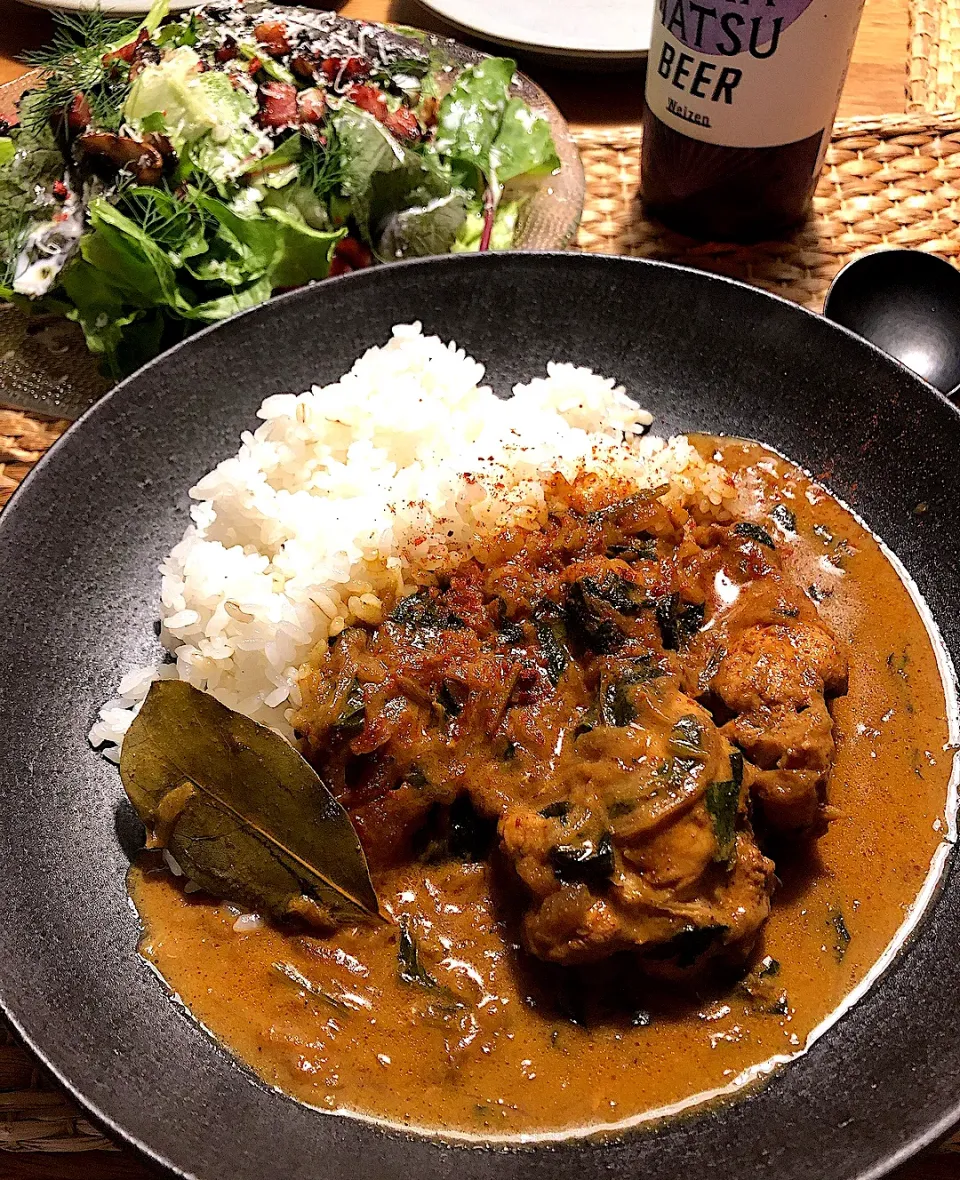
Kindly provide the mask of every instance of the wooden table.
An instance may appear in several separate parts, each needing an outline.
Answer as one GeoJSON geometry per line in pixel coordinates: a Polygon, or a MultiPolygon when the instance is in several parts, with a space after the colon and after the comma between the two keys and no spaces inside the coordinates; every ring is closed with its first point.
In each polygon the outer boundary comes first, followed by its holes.
{"type": "MultiPolygon", "coordinates": [[[[897,112],[905,110],[905,66],[909,29],[908,0],[868,0],[839,110],[842,117],[897,112]]],[[[562,71],[537,61],[522,61],[523,68],[552,95],[568,121],[575,126],[595,126],[639,122],[642,105],[643,71],[632,70],[614,74],[593,74],[562,71]]],[[[0,1180],[147,1180],[156,1174],[126,1152],[46,1155],[34,1154],[13,1155],[0,1152],[0,1180]]],[[[24,71],[16,59],[26,49],[42,44],[49,35],[51,24],[49,15],[8,0],[0,0],[0,83],[14,78],[24,71]]],[[[411,0],[350,0],[337,7],[342,15],[420,25],[442,33],[451,31],[411,0]]],[[[960,1155],[928,1155],[898,1171],[896,1180],[960,1180],[960,1155]]]]}

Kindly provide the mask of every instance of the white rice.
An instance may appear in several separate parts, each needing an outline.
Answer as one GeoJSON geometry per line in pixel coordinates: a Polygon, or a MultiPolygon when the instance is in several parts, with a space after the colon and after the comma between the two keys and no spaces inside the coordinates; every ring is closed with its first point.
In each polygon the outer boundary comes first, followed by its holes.
{"type": "Polygon", "coordinates": [[[395,327],[389,344],[367,351],[338,382],[300,394],[274,394],[261,404],[257,431],[244,433],[238,455],[218,465],[192,489],[191,526],[160,567],[161,639],[176,662],[128,672],[89,733],[90,742],[115,760],[129,724],[155,678],[183,678],[226,704],[289,735],[291,711],[298,705],[298,672],[314,647],[356,620],[379,622],[383,594],[397,595],[413,584],[412,572],[436,569],[508,523],[534,529],[545,523],[544,482],[558,472],[571,480],[584,471],[626,478],[641,488],[671,484],[671,495],[720,506],[731,487],[723,470],[702,460],[685,438],[640,437],[652,420],[613,381],[569,364],[550,363],[546,375],[514,388],[512,399],[500,400],[483,384],[484,368],[454,344],[423,335],[419,323],[395,327]]]}

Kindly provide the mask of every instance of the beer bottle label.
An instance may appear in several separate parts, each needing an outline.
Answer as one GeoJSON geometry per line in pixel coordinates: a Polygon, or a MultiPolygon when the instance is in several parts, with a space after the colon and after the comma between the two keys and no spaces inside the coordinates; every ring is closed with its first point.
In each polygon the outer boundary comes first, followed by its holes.
{"type": "Polygon", "coordinates": [[[851,54],[863,0],[656,0],[651,47],[648,58],[646,101],[652,113],[676,132],[713,145],[749,148],[775,146],[796,142],[825,129],[832,121],[851,54]]]}

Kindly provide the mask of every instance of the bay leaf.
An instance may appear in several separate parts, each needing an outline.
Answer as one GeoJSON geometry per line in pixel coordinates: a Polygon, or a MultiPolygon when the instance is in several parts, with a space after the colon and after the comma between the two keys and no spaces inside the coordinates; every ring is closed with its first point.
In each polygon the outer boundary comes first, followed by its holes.
{"type": "Polygon", "coordinates": [[[380,915],[365,856],[349,817],[313,769],[280,734],[236,712],[182,680],[156,681],[124,739],[120,765],[122,784],[157,846],[167,847],[188,878],[209,893],[281,919],[296,914],[316,926],[329,926],[380,915]]]}

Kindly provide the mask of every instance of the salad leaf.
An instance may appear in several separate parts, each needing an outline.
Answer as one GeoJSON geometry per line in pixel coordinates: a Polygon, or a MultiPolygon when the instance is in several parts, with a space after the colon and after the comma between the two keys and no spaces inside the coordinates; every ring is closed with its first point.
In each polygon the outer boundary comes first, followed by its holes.
{"type": "MultiPolygon", "coordinates": [[[[49,219],[51,201],[46,192],[52,183],[64,175],[64,162],[48,124],[40,123],[35,130],[32,121],[29,126],[16,127],[11,135],[0,140],[3,155],[0,159],[0,259],[0,286],[11,290],[20,252],[33,223],[49,219]]],[[[34,100],[30,94],[23,101],[23,108],[29,110],[34,100]]]]}
{"type": "Polygon", "coordinates": [[[211,257],[233,263],[238,268],[233,283],[256,280],[269,272],[277,253],[276,230],[272,224],[257,214],[245,217],[220,200],[207,194],[198,193],[195,197],[197,205],[212,222],[211,257]]]}
{"type": "Polygon", "coordinates": [[[299,177],[299,162],[303,153],[301,136],[297,133],[290,136],[270,153],[246,163],[240,170],[251,183],[278,190],[299,177]]]}
{"type": "Polygon", "coordinates": [[[36,132],[44,123],[56,122],[62,127],[64,111],[77,92],[84,95],[94,120],[100,129],[116,130],[122,121],[122,106],[130,87],[129,79],[109,66],[110,56],[136,39],[142,29],[151,35],[167,15],[169,0],[155,0],[143,22],[113,19],[96,5],[88,11],[56,13],[54,37],[50,45],[25,55],[24,63],[44,70],[43,87],[33,93],[37,98],[26,111],[21,104],[20,123],[36,132]]]}
{"type": "Polygon", "coordinates": [[[380,239],[379,252],[384,259],[397,259],[442,254],[450,251],[466,218],[468,206],[472,199],[470,194],[461,189],[455,189],[447,195],[435,198],[426,205],[409,208],[394,214],[388,221],[380,239]]]}
{"type": "MultiPolygon", "coordinates": [[[[497,207],[489,246],[490,250],[510,250],[515,240],[516,232],[522,200],[502,202],[497,207]]],[[[482,208],[474,207],[468,214],[451,248],[452,252],[478,251],[484,231],[485,217],[482,208]]]]}
{"type": "Polygon", "coordinates": [[[193,200],[177,197],[166,190],[150,186],[135,186],[123,191],[119,207],[149,236],[168,253],[173,264],[192,259],[207,252],[208,244],[204,235],[205,227],[202,212],[193,200]]]}
{"type": "Polygon", "coordinates": [[[475,245],[463,243],[462,249],[508,248],[513,242],[513,235],[506,241],[507,220],[500,220],[498,242],[493,244],[504,183],[519,176],[553,171],[559,164],[548,121],[518,98],[510,98],[509,91],[516,63],[506,58],[492,58],[465,69],[441,104],[435,148],[439,154],[450,158],[462,184],[470,184],[484,199],[480,234],[475,245]]]}
{"type": "Polygon", "coordinates": [[[214,322],[228,317],[266,301],[270,297],[273,287],[270,277],[265,276],[245,286],[236,288],[225,295],[194,305],[185,313],[186,318],[208,322],[214,322]]]}
{"type": "MultiPolygon", "coordinates": [[[[224,140],[219,140],[210,132],[188,148],[186,153],[193,170],[210,180],[223,195],[227,195],[227,184],[241,174],[250,158],[264,151],[264,142],[257,131],[240,127],[235,128],[224,140]]],[[[192,169],[184,169],[188,174],[192,169]]]]}
{"type": "Polygon", "coordinates": [[[177,283],[174,267],[169,256],[142,227],[101,197],[93,200],[87,213],[93,231],[81,238],[80,251],[85,261],[103,273],[134,307],[144,308],[165,305],[181,310],[190,308],[177,283]]]}
{"type": "Polygon", "coordinates": [[[334,248],[337,242],[346,235],[347,230],[321,231],[312,228],[301,218],[279,208],[272,207],[265,210],[266,215],[277,225],[277,246],[270,274],[271,283],[277,287],[292,287],[302,285],[310,281],[325,278],[328,274],[334,248]]]}
{"type": "Polygon", "coordinates": [[[295,286],[326,277],[335,245],[347,231],[321,231],[309,226],[299,214],[273,206],[265,208],[262,216],[244,217],[213,197],[198,196],[198,203],[217,223],[216,236],[226,244],[233,257],[243,266],[248,280],[258,279],[266,275],[274,287],[295,286]]]}
{"type": "Polygon", "coordinates": [[[64,292],[73,304],[73,309],[66,314],[83,328],[88,348],[95,354],[109,358],[115,355],[124,338],[124,329],[142,318],[142,310],[129,306],[122,291],[104,278],[103,271],[82,259],[77,259],[65,272],[62,282],[64,292]]]}
{"type": "MultiPolygon", "coordinates": [[[[169,10],[169,0],[154,0],[141,24],[137,29],[137,34],[141,28],[152,34],[157,30],[168,14],[169,10]]],[[[126,44],[126,41],[120,43],[126,44]]]]}
{"type": "Polygon", "coordinates": [[[153,39],[159,48],[174,48],[185,45],[192,47],[196,46],[200,38],[201,27],[204,22],[202,17],[195,12],[183,19],[169,22],[156,31],[156,35],[153,39]]]}
{"type": "Polygon", "coordinates": [[[136,79],[124,106],[124,115],[131,125],[142,129],[146,120],[158,131],[156,116],[162,116],[162,128],[179,152],[187,155],[191,164],[220,188],[246,170],[252,155],[265,155],[270,149],[270,142],[252,123],[258,104],[245,90],[234,88],[228,75],[215,70],[203,70],[200,56],[190,46],[180,46],[159,63],[145,66],[136,79]]]}
{"type": "Polygon", "coordinates": [[[328,230],[333,227],[333,220],[327,206],[312,187],[298,180],[277,190],[268,190],[262,195],[261,208],[265,211],[271,208],[277,208],[300,218],[313,229],[328,230]]]}
{"type": "MultiPolygon", "coordinates": [[[[172,195],[156,193],[152,198],[157,210],[154,220],[142,213],[139,223],[101,197],[92,203],[89,214],[91,229],[81,240],[82,265],[71,267],[63,286],[77,313],[73,317],[83,326],[91,350],[104,356],[115,371],[121,366],[116,355],[128,337],[127,328],[141,329],[141,313],[154,308],[185,321],[212,322],[265,301],[276,287],[300,285],[327,276],[334,247],[345,231],[316,231],[298,216],[276,209],[268,209],[265,216],[243,217],[215,197],[193,191],[190,203],[164,213],[164,204],[178,204],[172,195]],[[196,281],[192,290],[184,275],[196,281]]],[[[137,189],[127,199],[145,201],[142,190],[137,189]]],[[[164,327],[158,320],[156,333],[164,327]]]]}
{"type": "Polygon", "coordinates": [[[394,215],[408,208],[423,207],[451,193],[452,183],[449,170],[434,152],[417,153],[402,144],[370,114],[346,103],[334,124],[341,157],[341,187],[350,200],[350,209],[362,236],[377,247],[382,227],[394,215]]]}
{"type": "Polygon", "coordinates": [[[491,169],[500,185],[522,174],[549,174],[560,166],[548,120],[541,112],[533,111],[520,98],[513,98],[507,103],[500,126],[489,153],[491,169]]]}
{"type": "Polygon", "coordinates": [[[490,176],[491,168],[490,154],[508,104],[509,87],[516,69],[516,62],[507,58],[489,58],[479,63],[465,68],[441,103],[435,148],[439,154],[474,167],[484,177],[490,176]]]}
{"type": "Polygon", "coordinates": [[[408,167],[407,151],[391,133],[369,113],[349,104],[345,104],[333,123],[343,157],[341,185],[347,196],[354,198],[364,198],[368,195],[373,175],[408,167]]]}

